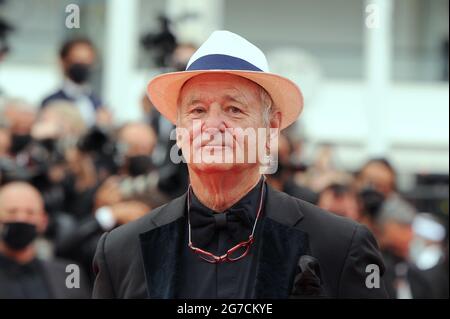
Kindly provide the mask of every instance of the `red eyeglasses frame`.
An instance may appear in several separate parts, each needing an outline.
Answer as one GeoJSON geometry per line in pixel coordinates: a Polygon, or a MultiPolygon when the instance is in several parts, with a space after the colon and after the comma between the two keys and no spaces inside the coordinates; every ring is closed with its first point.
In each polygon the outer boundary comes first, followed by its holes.
{"type": "Polygon", "coordinates": [[[235,262],[247,256],[250,250],[251,246],[255,241],[254,234],[256,226],[261,214],[263,201],[265,177],[264,178],[263,185],[261,186],[261,190],[259,206],[252,232],[249,236],[248,240],[240,243],[236,245],[230,249],[224,254],[220,256],[215,255],[209,252],[194,246],[192,242],[191,235],[190,212],[190,197],[191,185],[189,185],[188,190],[187,198],[188,202],[188,230],[189,240],[188,247],[203,260],[210,263],[215,264],[226,262],[235,262]],[[232,258],[229,256],[242,247],[246,247],[244,253],[238,257],[232,258]]]}

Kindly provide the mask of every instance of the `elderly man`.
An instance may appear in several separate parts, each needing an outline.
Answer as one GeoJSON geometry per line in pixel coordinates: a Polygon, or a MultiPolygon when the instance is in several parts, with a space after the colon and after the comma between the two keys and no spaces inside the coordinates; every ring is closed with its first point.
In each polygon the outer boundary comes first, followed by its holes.
{"type": "Polygon", "coordinates": [[[86,284],[86,279],[83,274],[79,274],[79,280],[78,288],[69,288],[66,283],[67,276],[66,267],[71,262],[63,262],[59,260],[42,260],[37,257],[37,250],[34,242],[37,236],[43,233],[47,224],[47,216],[44,210],[43,200],[39,192],[32,185],[22,182],[12,182],[0,188],[0,298],[86,298],[89,294],[89,288],[86,284]]]}
{"type": "Polygon", "coordinates": [[[33,106],[20,99],[10,99],[4,102],[3,110],[0,110],[0,117],[4,119],[10,130],[11,134],[11,142],[10,153],[15,155],[21,152],[31,141],[31,131],[33,124],[36,119],[36,112],[33,106]]]}
{"type": "Polygon", "coordinates": [[[390,196],[382,205],[380,209],[379,214],[375,219],[373,227],[373,231],[377,239],[385,261],[386,269],[384,278],[387,292],[391,298],[406,299],[419,299],[434,298],[433,293],[433,289],[424,272],[409,261],[410,257],[410,246],[414,237],[413,224],[416,214],[414,207],[410,205],[398,196],[390,196]]]}
{"type": "Polygon", "coordinates": [[[269,72],[264,54],[256,47],[238,35],[225,31],[216,31],[193,55],[185,71],[160,75],[149,83],[148,94],[156,108],[177,127],[177,143],[181,149],[189,170],[190,186],[184,195],[157,209],[142,218],[103,235],[99,242],[94,263],[97,276],[94,288],[94,298],[245,298],[368,297],[381,298],[386,296],[381,276],[384,270],[382,260],[373,237],[366,228],[354,222],[331,214],[303,201],[274,190],[267,185],[261,172],[272,172],[276,162],[277,134],[296,120],[301,111],[303,102],[300,90],[289,80],[269,72]]]}

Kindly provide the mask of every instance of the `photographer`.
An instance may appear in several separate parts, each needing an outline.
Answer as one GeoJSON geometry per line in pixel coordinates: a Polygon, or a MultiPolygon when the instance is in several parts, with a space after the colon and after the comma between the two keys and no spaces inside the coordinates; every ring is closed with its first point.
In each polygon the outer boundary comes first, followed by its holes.
{"type": "MultiPolygon", "coordinates": [[[[38,118],[32,129],[32,133],[35,149],[30,150],[30,154],[35,154],[36,160],[41,167],[39,174],[34,179],[34,184],[43,191],[47,209],[53,213],[60,211],[72,213],[72,203],[80,191],[75,187],[79,178],[71,168],[67,161],[68,155],[82,135],[86,130],[86,126],[80,112],[68,101],[58,100],[51,103],[40,113],[38,118]]],[[[95,181],[91,184],[94,185],[95,181]]]]}
{"type": "Polygon", "coordinates": [[[117,175],[108,179],[102,187],[98,190],[95,202],[96,207],[99,207],[116,203],[123,200],[130,199],[138,200],[151,207],[156,207],[168,201],[168,199],[163,193],[159,191],[157,185],[159,178],[152,161],[152,154],[156,144],[157,139],[153,129],[146,124],[142,123],[130,123],[123,126],[119,131],[117,135],[117,144],[119,155],[119,160],[121,164],[117,175]]]}
{"type": "Polygon", "coordinates": [[[153,171],[153,166],[151,160],[151,155],[156,142],[156,137],[153,131],[148,125],[141,123],[132,123],[124,125],[118,132],[117,141],[113,157],[118,166],[115,174],[109,177],[95,189],[93,194],[91,214],[87,215],[78,222],[73,222],[58,241],[56,247],[57,255],[75,260],[85,267],[86,271],[90,271],[92,260],[98,240],[102,233],[119,225],[125,224],[142,216],[158,205],[167,200],[164,195],[157,190],[157,173],[153,171]]]}
{"type": "Polygon", "coordinates": [[[405,201],[396,196],[391,196],[385,200],[376,219],[375,224],[376,225],[374,233],[381,249],[386,266],[385,281],[387,290],[391,298],[404,299],[419,299],[434,298],[431,284],[423,271],[416,267],[410,260],[410,249],[414,234],[412,226],[416,213],[415,209],[405,201]]]}
{"type": "Polygon", "coordinates": [[[293,146],[288,136],[284,134],[280,134],[278,142],[278,167],[276,173],[267,176],[267,180],[270,185],[277,190],[282,191],[294,197],[304,200],[313,204],[316,204],[319,196],[313,191],[307,187],[296,182],[293,177],[294,173],[298,170],[297,166],[291,163],[291,156],[293,152],[293,146]]]}
{"type": "Polygon", "coordinates": [[[3,104],[1,112],[2,117],[9,128],[11,135],[12,142],[10,151],[12,155],[16,155],[26,148],[26,147],[31,141],[31,129],[36,118],[37,114],[34,106],[20,99],[7,99],[3,104]]]}
{"type": "Polygon", "coordinates": [[[321,208],[341,216],[346,217],[352,219],[356,221],[360,221],[360,214],[358,204],[358,199],[356,194],[353,189],[349,185],[336,183],[333,183],[328,186],[320,193],[317,205],[321,208]]]}

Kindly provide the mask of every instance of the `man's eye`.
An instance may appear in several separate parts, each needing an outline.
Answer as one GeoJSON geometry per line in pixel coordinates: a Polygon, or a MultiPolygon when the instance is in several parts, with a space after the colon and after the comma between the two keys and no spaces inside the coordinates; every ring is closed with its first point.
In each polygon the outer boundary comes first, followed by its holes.
{"type": "Polygon", "coordinates": [[[241,113],[241,110],[237,107],[233,106],[229,106],[231,107],[228,107],[228,111],[233,114],[237,114],[241,113]]]}
{"type": "Polygon", "coordinates": [[[201,114],[205,112],[204,108],[198,107],[191,110],[192,115],[193,114],[201,114]]]}

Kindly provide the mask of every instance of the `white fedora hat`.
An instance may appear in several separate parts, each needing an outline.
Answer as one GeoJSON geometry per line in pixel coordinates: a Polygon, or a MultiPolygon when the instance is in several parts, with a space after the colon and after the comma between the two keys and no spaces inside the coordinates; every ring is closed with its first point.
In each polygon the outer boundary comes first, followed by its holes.
{"type": "Polygon", "coordinates": [[[297,85],[289,79],[269,72],[267,60],[263,52],[250,42],[238,35],[228,31],[215,31],[210,36],[193,55],[187,65],[186,71],[167,73],[157,76],[150,81],[147,87],[147,94],[158,111],[175,125],[177,117],[177,104],[180,91],[184,83],[195,76],[206,73],[223,73],[232,74],[246,78],[256,83],[265,89],[271,97],[277,110],[281,111],[281,129],[285,128],[294,122],[300,114],[303,108],[303,96],[297,85]]]}

